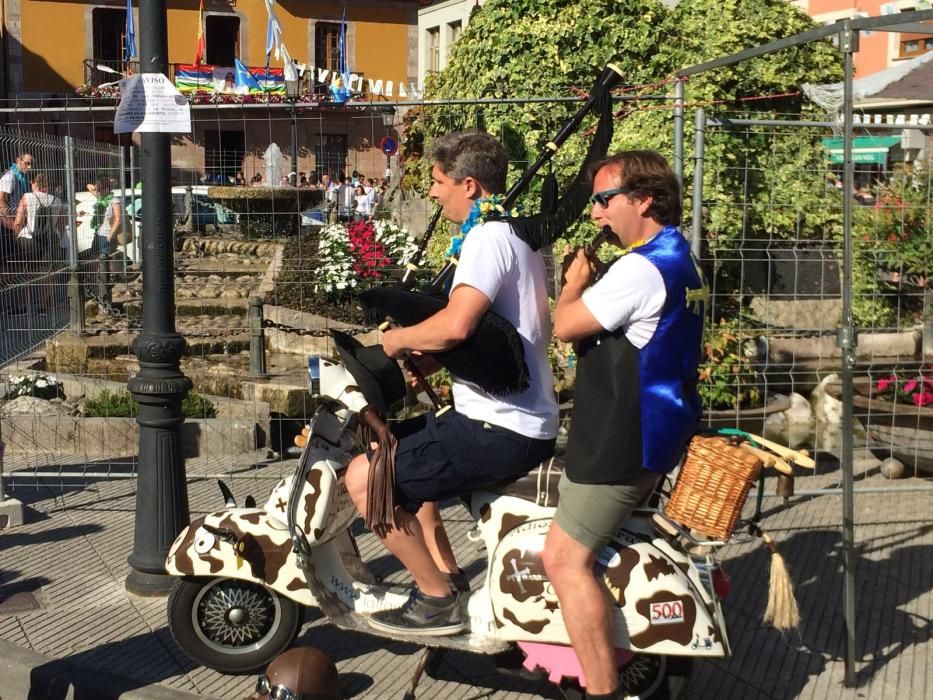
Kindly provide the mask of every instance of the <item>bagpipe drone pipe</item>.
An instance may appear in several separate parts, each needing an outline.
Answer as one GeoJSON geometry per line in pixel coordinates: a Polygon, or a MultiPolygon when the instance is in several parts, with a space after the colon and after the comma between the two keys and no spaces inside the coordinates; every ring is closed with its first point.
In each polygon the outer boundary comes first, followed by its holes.
{"type": "MultiPolygon", "coordinates": [[[[513,233],[535,251],[549,245],[562,236],[568,227],[577,220],[588,203],[591,187],[588,172],[590,165],[605,157],[613,135],[612,91],[622,80],[621,70],[609,63],[600,74],[587,100],[544,148],[537,159],[508,191],[501,207],[507,213],[527,189],[542,166],[552,158],[592,110],[599,114],[598,125],[577,175],[558,200],[556,178],[550,173],[543,182],[540,211],[535,215],[507,218],[513,233]]],[[[490,311],[485,314],[472,336],[452,349],[434,354],[435,359],[457,378],[474,384],[492,395],[504,395],[523,391],[529,386],[529,376],[522,341],[513,325],[500,315],[490,311]]],[[[373,288],[362,293],[360,297],[368,323],[379,323],[387,319],[402,326],[415,325],[441,310],[447,304],[447,290],[456,267],[457,259],[452,257],[424,290],[412,290],[416,270],[440,217],[439,208],[434,215],[415,255],[401,282],[394,285],[373,288]]]]}

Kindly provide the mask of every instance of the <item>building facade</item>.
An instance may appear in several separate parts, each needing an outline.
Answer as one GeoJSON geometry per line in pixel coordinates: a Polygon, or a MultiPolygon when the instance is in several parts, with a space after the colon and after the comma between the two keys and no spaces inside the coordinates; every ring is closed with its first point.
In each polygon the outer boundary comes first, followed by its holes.
{"type": "MultiPolygon", "coordinates": [[[[125,48],[126,4],[124,0],[77,2],[73,0],[0,0],[3,25],[0,52],[0,105],[18,105],[17,111],[0,113],[0,120],[36,131],[70,134],[77,137],[113,142],[112,113],[95,112],[93,118],[79,112],[53,113],[56,105],[76,105],[76,91],[115,79],[99,66],[122,72],[138,72],[136,59],[127,60],[125,48]]],[[[262,156],[273,142],[285,153],[286,169],[337,173],[354,169],[381,176],[387,163],[377,144],[387,132],[382,111],[364,106],[303,106],[299,99],[295,112],[274,106],[249,110],[232,105],[192,105],[192,134],[173,139],[173,167],[189,176],[248,174],[262,167],[262,156]],[[298,162],[292,162],[291,122],[297,122],[298,162]]],[[[356,77],[357,103],[367,100],[370,80],[408,84],[417,82],[417,0],[355,0],[347,5],[345,54],[347,67],[356,77]]],[[[298,91],[324,97],[340,58],[339,47],[344,2],[311,1],[275,4],[285,43],[293,59],[305,68],[298,91]]],[[[203,64],[231,67],[237,58],[247,66],[266,66],[266,4],[257,0],[204,0],[203,31],[206,47],[203,64]]],[[[172,0],[168,10],[168,57],[172,74],[180,65],[194,64],[199,30],[199,0],[172,0]]],[[[137,0],[134,4],[137,53],[140,33],[137,0]]],[[[281,60],[272,59],[271,66],[281,68],[281,60]]]]}
{"type": "Polygon", "coordinates": [[[441,0],[437,1],[425,0],[418,12],[418,83],[423,86],[425,78],[431,73],[441,71],[446,65],[453,46],[467,25],[473,12],[483,4],[481,0],[441,0]]]}
{"type": "MultiPolygon", "coordinates": [[[[859,41],[859,49],[854,58],[857,77],[864,77],[893,66],[900,62],[933,50],[933,35],[890,32],[862,32],[859,41]]],[[[880,0],[790,0],[796,6],[820,23],[831,23],[848,18],[875,16],[929,8],[929,2],[924,3],[917,0],[895,0],[887,2],[880,0]]]]}

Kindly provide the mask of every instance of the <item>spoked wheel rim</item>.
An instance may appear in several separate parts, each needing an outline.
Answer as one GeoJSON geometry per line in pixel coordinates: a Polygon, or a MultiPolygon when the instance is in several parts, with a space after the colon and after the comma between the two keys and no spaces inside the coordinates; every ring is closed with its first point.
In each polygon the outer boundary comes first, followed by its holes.
{"type": "Polygon", "coordinates": [[[281,624],[282,616],[281,606],[276,596],[260,585],[233,579],[215,579],[202,588],[195,599],[191,612],[194,631],[203,644],[216,651],[226,654],[246,654],[260,649],[276,632],[281,624]]]}
{"type": "Polygon", "coordinates": [[[627,664],[619,669],[620,688],[624,691],[626,698],[637,698],[650,697],[660,688],[664,681],[667,667],[667,660],[665,656],[641,654],[635,654],[627,664]]]}

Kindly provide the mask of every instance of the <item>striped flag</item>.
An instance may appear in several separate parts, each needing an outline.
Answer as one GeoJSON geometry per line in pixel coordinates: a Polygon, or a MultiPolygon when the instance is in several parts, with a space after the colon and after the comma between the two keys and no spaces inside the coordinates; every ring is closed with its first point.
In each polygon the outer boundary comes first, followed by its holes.
{"type": "Polygon", "coordinates": [[[195,66],[204,63],[206,47],[204,34],[203,30],[204,26],[203,17],[204,1],[200,0],[198,20],[198,33],[196,51],[196,55],[194,60],[195,66]]]}

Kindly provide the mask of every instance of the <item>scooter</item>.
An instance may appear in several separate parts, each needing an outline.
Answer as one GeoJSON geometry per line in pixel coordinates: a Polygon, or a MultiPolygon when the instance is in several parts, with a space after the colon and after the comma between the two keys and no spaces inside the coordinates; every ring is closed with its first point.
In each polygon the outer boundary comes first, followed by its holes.
{"type": "MultiPolygon", "coordinates": [[[[349,526],[359,516],[344,484],[345,466],[364,448],[357,436],[358,415],[367,403],[357,380],[342,363],[322,357],[309,358],[312,376],[319,375],[321,404],[310,424],[310,434],[293,476],[279,481],[263,507],[237,507],[226,487],[227,507],[194,520],[176,539],[165,562],[168,573],[179,577],[168,600],[168,622],[175,641],[197,663],[228,673],[247,673],[263,667],[296,639],[305,608],[317,607],[337,627],[439,649],[453,649],[495,656],[502,670],[551,679],[570,697],[582,697],[583,673],[570,644],[558,601],[543,567],[541,554],[557,501],[561,460],[555,457],[518,480],[495,489],[473,492],[464,501],[476,522],[469,539],[486,546],[487,566],[482,586],[465,601],[466,630],[454,636],[425,638],[380,632],[367,624],[368,614],[404,605],[409,595],[377,582],[362,560],[349,526]]],[[[715,554],[725,541],[699,541],[660,510],[646,507],[636,510],[598,557],[597,569],[611,594],[620,678],[631,697],[677,696],[686,688],[693,658],[727,658],[731,651],[722,605],[730,584],[715,554]]],[[[411,697],[430,656],[426,653],[412,681],[411,697]]]]}

